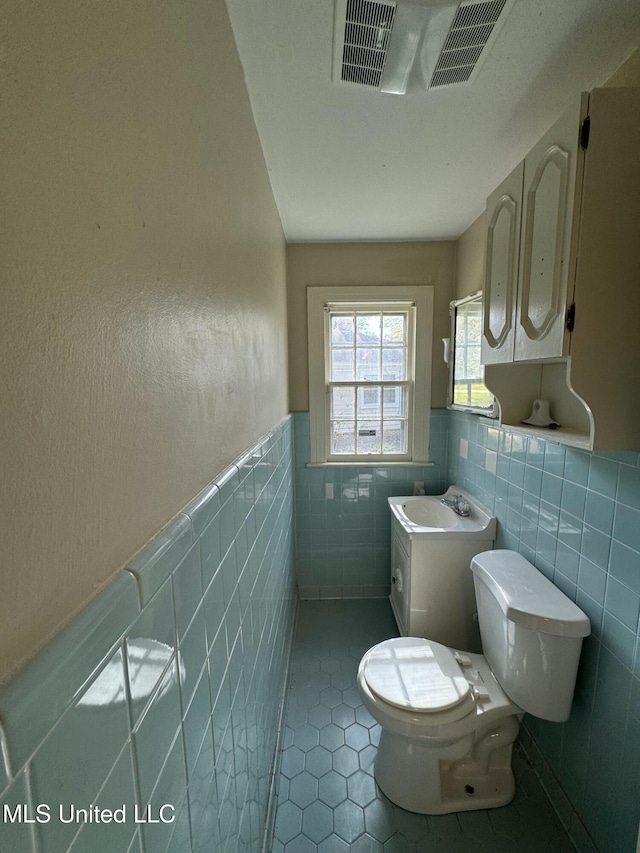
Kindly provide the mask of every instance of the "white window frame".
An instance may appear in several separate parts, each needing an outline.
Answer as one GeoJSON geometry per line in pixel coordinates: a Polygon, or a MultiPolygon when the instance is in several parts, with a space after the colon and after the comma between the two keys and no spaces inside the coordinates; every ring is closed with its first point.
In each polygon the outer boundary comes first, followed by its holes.
{"type": "Polygon", "coordinates": [[[433,327],[434,288],[430,285],[399,286],[308,286],[307,293],[309,371],[310,449],[310,464],[377,466],[388,464],[428,464],[433,327]],[[330,404],[327,381],[327,365],[328,353],[325,317],[327,307],[353,308],[379,310],[382,304],[387,311],[395,305],[411,303],[413,318],[413,356],[410,366],[410,380],[412,387],[412,410],[409,414],[409,442],[408,453],[402,457],[386,454],[336,455],[332,457],[329,452],[329,440],[330,404]]]}
{"type": "MultiPolygon", "coordinates": [[[[465,297],[451,302],[449,308],[450,318],[450,333],[447,364],[448,369],[447,409],[462,411],[473,414],[478,414],[487,417],[494,417],[494,399],[485,407],[455,403],[455,370],[456,348],[456,328],[457,312],[459,308],[473,302],[482,303],[483,295],[482,291],[477,291],[465,297]]],[[[482,365],[480,381],[484,384],[484,365],[482,365]]]]}

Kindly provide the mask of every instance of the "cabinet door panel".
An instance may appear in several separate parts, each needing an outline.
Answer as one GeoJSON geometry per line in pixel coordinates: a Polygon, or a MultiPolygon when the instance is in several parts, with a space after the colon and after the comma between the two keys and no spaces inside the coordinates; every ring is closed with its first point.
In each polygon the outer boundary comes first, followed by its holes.
{"type": "Polygon", "coordinates": [[[548,333],[561,308],[561,277],[563,257],[563,242],[567,203],[569,153],[554,145],[546,153],[539,165],[526,198],[526,226],[524,249],[520,323],[529,338],[533,341],[541,341],[548,333]]]}
{"type": "Polygon", "coordinates": [[[567,112],[532,150],[525,160],[524,177],[522,236],[521,244],[518,301],[515,340],[515,360],[550,358],[565,355],[565,317],[568,295],[569,268],[577,168],[580,113],[578,108],[567,112]]]}
{"type": "Polygon", "coordinates": [[[483,364],[512,362],[514,351],[514,330],[521,214],[521,201],[524,166],[523,161],[488,198],[486,215],[487,221],[485,268],[484,312],[481,357],[483,364]]]}

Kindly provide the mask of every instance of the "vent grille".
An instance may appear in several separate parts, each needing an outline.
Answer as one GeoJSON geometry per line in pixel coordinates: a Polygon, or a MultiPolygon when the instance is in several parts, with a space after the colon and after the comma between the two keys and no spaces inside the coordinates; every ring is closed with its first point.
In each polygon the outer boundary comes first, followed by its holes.
{"type": "Polygon", "coordinates": [[[492,35],[496,23],[508,0],[489,0],[489,2],[474,2],[461,5],[456,14],[430,82],[430,86],[435,88],[468,82],[476,67],[484,49],[492,35]]]}
{"type": "Polygon", "coordinates": [[[342,82],[379,88],[395,14],[395,3],[373,2],[373,0],[347,0],[341,75],[342,82]]]}

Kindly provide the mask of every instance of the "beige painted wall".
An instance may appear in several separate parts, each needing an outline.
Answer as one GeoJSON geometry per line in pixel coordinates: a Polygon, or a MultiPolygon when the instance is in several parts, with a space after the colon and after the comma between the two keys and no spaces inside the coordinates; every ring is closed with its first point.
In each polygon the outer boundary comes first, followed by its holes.
{"type": "Polygon", "coordinates": [[[308,385],[306,287],[310,285],[360,285],[429,284],[435,287],[432,408],[443,408],[446,404],[447,375],[443,359],[441,338],[449,335],[448,305],[453,296],[454,256],[455,243],[451,242],[390,242],[386,243],[333,243],[291,244],[287,247],[287,271],[289,346],[289,382],[290,404],[292,411],[307,411],[309,407],[308,385]]]}
{"type": "Polygon", "coordinates": [[[483,290],[484,276],[484,242],[485,218],[483,212],[467,230],[461,235],[456,244],[456,265],[455,298],[461,299],[475,292],[483,290]]]}
{"type": "Polygon", "coordinates": [[[1,74],[3,188],[0,311],[0,486],[2,594],[0,598],[0,679],[24,661],[217,473],[287,413],[285,246],[223,0],[168,0],[163,5],[134,0],[73,4],[60,0],[32,4],[11,0],[5,6],[1,74]]]}
{"type": "Polygon", "coordinates": [[[628,87],[636,87],[640,86],[640,48],[637,48],[630,56],[603,85],[605,86],[628,87]]]}

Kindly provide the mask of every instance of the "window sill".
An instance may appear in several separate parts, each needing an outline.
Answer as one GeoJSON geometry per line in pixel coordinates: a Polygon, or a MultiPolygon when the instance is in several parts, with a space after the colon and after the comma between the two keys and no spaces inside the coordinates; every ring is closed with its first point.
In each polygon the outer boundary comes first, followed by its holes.
{"type": "Polygon", "coordinates": [[[432,461],[386,461],[380,459],[376,461],[348,462],[339,462],[337,461],[316,463],[308,462],[305,467],[310,468],[358,468],[368,467],[372,468],[393,467],[433,467],[437,464],[432,461]]]}

